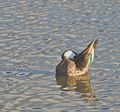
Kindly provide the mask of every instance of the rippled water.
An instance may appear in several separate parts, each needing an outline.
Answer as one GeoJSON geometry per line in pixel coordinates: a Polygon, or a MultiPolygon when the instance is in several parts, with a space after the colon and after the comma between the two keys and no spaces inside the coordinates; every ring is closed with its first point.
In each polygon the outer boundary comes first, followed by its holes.
{"type": "Polygon", "coordinates": [[[50,112],[108,112],[120,112],[120,44],[120,0],[32,0],[0,0],[0,111],[3,112],[43,112],[41,111],[50,112]],[[96,52],[96,56],[94,62],[90,68],[91,74],[91,82],[86,82],[86,85],[78,86],[77,89],[73,86],[71,90],[69,87],[61,88],[62,85],[60,81],[56,80],[55,75],[55,67],[59,62],[61,53],[66,49],[72,49],[78,52],[85,48],[90,41],[96,39],[97,37],[99,41],[96,52]],[[88,91],[93,95],[94,99],[89,98],[89,94],[85,96],[84,91],[87,94],[88,91]],[[86,88],[85,90],[81,90],[81,88],[86,88]]]}

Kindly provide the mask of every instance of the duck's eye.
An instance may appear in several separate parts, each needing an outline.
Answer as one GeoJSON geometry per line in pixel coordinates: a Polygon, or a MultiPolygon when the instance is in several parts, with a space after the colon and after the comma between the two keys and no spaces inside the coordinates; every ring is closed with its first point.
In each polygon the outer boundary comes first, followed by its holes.
{"type": "Polygon", "coordinates": [[[74,60],[76,57],[77,56],[74,56],[74,60]]]}

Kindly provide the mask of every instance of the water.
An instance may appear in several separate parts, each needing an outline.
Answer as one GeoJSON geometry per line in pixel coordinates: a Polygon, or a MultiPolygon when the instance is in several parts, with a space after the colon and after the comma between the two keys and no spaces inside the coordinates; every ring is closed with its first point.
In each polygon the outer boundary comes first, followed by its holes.
{"type": "Polygon", "coordinates": [[[34,0],[36,1],[28,0],[0,0],[0,111],[3,112],[69,112],[118,112],[120,111],[120,66],[120,7],[120,0],[48,0],[34,0]],[[90,41],[95,39],[98,38],[99,42],[97,47],[96,54],[94,62],[90,68],[91,77],[91,81],[86,82],[86,87],[82,86],[83,88],[87,88],[85,91],[81,90],[81,86],[78,85],[77,88],[73,85],[66,87],[60,83],[56,80],[55,75],[55,69],[56,65],[60,62],[60,57],[63,51],[67,49],[71,49],[80,52],[85,48],[90,41]],[[86,94],[90,92],[90,95],[86,94]],[[92,98],[88,97],[92,95],[92,98]]]}

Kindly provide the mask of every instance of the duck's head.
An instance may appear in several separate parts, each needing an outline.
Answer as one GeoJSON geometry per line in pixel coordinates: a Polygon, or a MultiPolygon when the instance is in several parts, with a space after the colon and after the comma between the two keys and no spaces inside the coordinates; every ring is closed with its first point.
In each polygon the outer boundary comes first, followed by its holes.
{"type": "Polygon", "coordinates": [[[74,60],[77,55],[77,53],[73,51],[69,50],[65,51],[62,55],[62,59],[69,59],[74,60]]]}

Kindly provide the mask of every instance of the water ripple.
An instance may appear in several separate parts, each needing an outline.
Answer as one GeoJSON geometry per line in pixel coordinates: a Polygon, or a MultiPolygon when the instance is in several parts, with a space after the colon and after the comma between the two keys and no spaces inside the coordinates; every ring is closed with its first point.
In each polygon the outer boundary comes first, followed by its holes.
{"type": "Polygon", "coordinates": [[[57,111],[55,112],[78,111],[83,111],[87,112],[94,111],[101,111],[118,112],[120,107],[119,100],[120,86],[119,88],[120,58],[120,49],[119,51],[120,39],[119,37],[120,33],[119,21],[120,15],[120,2],[111,0],[112,1],[101,0],[103,1],[95,0],[90,1],[88,0],[83,1],[73,0],[42,0],[30,1],[24,0],[20,1],[12,0],[1,0],[0,7],[0,81],[0,109],[2,112],[7,111],[17,112],[18,111],[43,111],[50,112],[57,111]],[[65,91],[62,90],[60,85],[58,85],[55,79],[55,68],[57,64],[60,60],[62,52],[67,49],[71,49],[80,52],[85,48],[90,41],[95,39],[98,38],[99,42],[97,47],[96,54],[94,62],[90,68],[91,74],[91,84],[95,95],[97,100],[93,101],[93,100],[86,97],[79,91],[73,91],[76,87],[71,88],[71,87],[62,88],[67,90],[65,91]],[[69,92],[68,89],[72,89],[69,92]]]}

